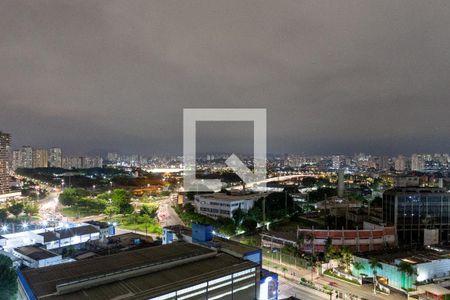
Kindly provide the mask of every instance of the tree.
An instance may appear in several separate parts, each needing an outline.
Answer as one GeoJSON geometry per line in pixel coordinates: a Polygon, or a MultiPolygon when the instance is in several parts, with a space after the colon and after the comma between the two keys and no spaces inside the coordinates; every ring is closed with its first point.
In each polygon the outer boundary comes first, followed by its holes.
{"type": "Polygon", "coordinates": [[[332,238],[328,237],[325,242],[325,258],[326,262],[328,262],[334,257],[335,253],[335,251],[332,242],[332,238]]]}
{"type": "Polygon", "coordinates": [[[0,222],[4,223],[5,222],[6,222],[8,216],[8,212],[7,209],[0,209],[0,222]]]}
{"type": "Polygon", "coordinates": [[[319,262],[316,256],[315,255],[311,255],[313,256],[310,256],[309,260],[309,264],[311,268],[311,279],[312,283],[314,280],[314,276],[313,278],[314,272],[319,262]]]}
{"type": "Polygon", "coordinates": [[[378,269],[382,269],[383,267],[381,263],[375,258],[371,258],[369,262],[369,266],[371,267],[373,275],[374,291],[375,294],[376,292],[376,288],[377,278],[376,280],[377,271],[378,269]]]}
{"type": "Polygon", "coordinates": [[[344,246],[344,247],[341,248],[339,253],[340,257],[339,260],[342,267],[344,267],[344,271],[347,272],[349,272],[350,267],[353,262],[353,256],[349,248],[344,246]]]}
{"type": "Polygon", "coordinates": [[[141,208],[140,213],[139,213],[142,217],[142,215],[146,215],[153,219],[154,218],[157,216],[158,206],[156,205],[143,205],[141,208]]]}
{"type": "Polygon", "coordinates": [[[397,267],[398,271],[401,272],[402,276],[401,282],[402,288],[406,289],[406,290],[411,287],[411,279],[414,275],[417,276],[417,270],[410,264],[406,262],[402,261],[401,261],[397,267]]]}
{"type": "Polygon", "coordinates": [[[218,218],[216,221],[216,230],[217,230],[221,233],[228,236],[232,236],[235,235],[236,231],[236,227],[233,220],[232,220],[228,218],[218,218]]]}
{"type": "Polygon", "coordinates": [[[331,260],[331,259],[335,257],[336,253],[335,249],[332,243],[332,238],[328,237],[325,242],[325,249],[324,256],[325,260],[328,264],[327,265],[327,269],[330,269],[329,264],[331,260]]]}
{"type": "Polygon", "coordinates": [[[245,216],[245,214],[239,206],[233,213],[233,221],[234,219],[235,226],[239,227],[243,221],[245,216]]]}
{"type": "Polygon", "coordinates": [[[257,222],[253,219],[249,218],[245,218],[242,223],[240,227],[242,230],[249,234],[251,234],[255,232],[257,227],[257,222]]]}
{"type": "Polygon", "coordinates": [[[357,271],[358,275],[359,277],[360,275],[360,271],[364,269],[364,265],[360,262],[359,261],[355,261],[354,263],[353,261],[353,268],[357,271]]]}
{"type": "Polygon", "coordinates": [[[18,287],[17,284],[17,274],[13,267],[13,262],[9,257],[0,254],[0,299],[15,299],[17,292],[18,287]]]}
{"type": "Polygon", "coordinates": [[[59,195],[59,200],[61,204],[65,206],[69,206],[78,205],[79,200],[84,196],[85,196],[85,194],[82,189],[70,188],[65,188],[63,192],[59,195]]]}
{"type": "Polygon", "coordinates": [[[39,208],[37,204],[33,202],[29,202],[25,204],[23,208],[23,212],[30,217],[37,214],[39,212],[39,208]]]}
{"type": "Polygon", "coordinates": [[[128,214],[133,212],[134,210],[130,202],[131,202],[131,194],[127,191],[123,189],[115,189],[111,194],[112,204],[118,208],[120,213],[124,214],[128,214]]]}
{"type": "Polygon", "coordinates": [[[316,178],[312,177],[306,177],[302,179],[302,186],[306,188],[310,188],[316,186],[317,182],[316,178]]]}
{"type": "Polygon", "coordinates": [[[12,214],[17,218],[23,211],[24,206],[23,203],[14,201],[12,201],[8,207],[8,211],[12,214]]]}
{"type": "Polygon", "coordinates": [[[117,214],[119,213],[119,209],[117,207],[110,205],[111,206],[107,206],[104,211],[105,214],[108,215],[109,219],[111,219],[113,215],[117,214]]]}
{"type": "Polygon", "coordinates": [[[148,226],[151,222],[152,224],[152,219],[149,215],[145,214],[143,215],[142,215],[138,218],[139,222],[139,223],[144,224],[145,224],[145,226],[146,236],[148,233],[148,226]]]}
{"type": "MultiPolygon", "coordinates": [[[[294,204],[293,199],[289,194],[285,194],[285,192],[274,192],[269,194],[266,198],[265,203],[266,217],[266,221],[271,221],[278,220],[282,219],[286,217],[286,207],[288,214],[295,212],[294,204]]],[[[263,201],[263,197],[255,203],[255,207],[257,207],[262,213],[263,201]]],[[[259,222],[263,220],[261,216],[261,220],[256,220],[259,222]]]]}

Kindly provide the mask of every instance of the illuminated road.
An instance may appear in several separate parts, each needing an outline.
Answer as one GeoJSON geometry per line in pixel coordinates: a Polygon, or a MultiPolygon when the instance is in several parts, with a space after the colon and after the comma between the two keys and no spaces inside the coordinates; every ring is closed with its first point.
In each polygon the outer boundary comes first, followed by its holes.
{"type": "Polygon", "coordinates": [[[280,276],[279,279],[279,299],[284,299],[293,296],[299,299],[304,300],[328,299],[330,299],[329,295],[296,284],[294,284],[280,276]]]}
{"type": "Polygon", "coordinates": [[[160,201],[159,202],[160,205],[158,211],[158,219],[162,227],[168,226],[179,225],[183,225],[182,221],[172,207],[173,203],[177,200],[176,194],[171,194],[170,196],[160,201]]]}
{"type": "Polygon", "coordinates": [[[39,215],[42,220],[62,220],[63,216],[58,212],[59,200],[58,201],[59,196],[59,192],[50,192],[48,196],[43,199],[39,201],[39,215]]]}
{"type": "MultiPolygon", "coordinates": [[[[320,176],[319,175],[305,174],[296,174],[294,175],[289,175],[273,177],[262,180],[257,182],[253,182],[246,184],[246,188],[249,188],[260,185],[260,184],[265,183],[283,181],[299,178],[309,177],[320,178],[320,176]]],[[[227,189],[239,190],[243,188],[242,185],[237,185],[239,186],[234,186],[227,189]]]]}

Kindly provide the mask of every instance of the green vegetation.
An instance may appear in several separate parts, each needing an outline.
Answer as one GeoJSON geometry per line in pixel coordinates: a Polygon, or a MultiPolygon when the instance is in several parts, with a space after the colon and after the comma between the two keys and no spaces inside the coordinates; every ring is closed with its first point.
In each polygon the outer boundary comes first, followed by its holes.
{"type": "Polygon", "coordinates": [[[93,215],[97,215],[103,213],[107,214],[110,218],[116,214],[126,214],[133,213],[134,209],[130,202],[131,202],[131,194],[127,191],[123,189],[116,189],[109,193],[104,193],[100,194],[96,197],[88,196],[86,192],[82,189],[72,188],[67,188],[59,195],[60,203],[67,207],[62,209],[63,214],[69,217],[81,217],[93,215]]]}
{"type": "Polygon", "coordinates": [[[194,206],[188,203],[183,208],[179,207],[174,208],[177,213],[185,225],[190,226],[194,223],[211,224],[215,229],[215,230],[222,234],[229,236],[236,235],[237,227],[235,223],[235,219],[240,219],[238,217],[231,219],[223,218],[219,218],[216,220],[201,214],[196,213],[194,206]]]}
{"type": "Polygon", "coordinates": [[[11,201],[7,209],[9,213],[13,214],[17,220],[18,217],[23,211],[24,206],[22,202],[12,201],[11,201]]]}
{"type": "Polygon", "coordinates": [[[338,275],[331,270],[326,270],[324,273],[325,275],[333,277],[353,284],[360,285],[360,283],[356,280],[352,280],[338,275]]]}
{"type": "Polygon", "coordinates": [[[2,209],[0,209],[0,222],[4,223],[5,222],[6,222],[8,215],[8,210],[4,208],[2,209]]]}
{"type": "Polygon", "coordinates": [[[131,204],[130,205],[131,199],[131,194],[127,191],[123,189],[115,189],[111,194],[112,205],[118,208],[119,209],[119,213],[124,214],[128,214],[133,212],[134,210],[131,204]]]}
{"type": "Polygon", "coordinates": [[[369,261],[369,266],[371,267],[373,275],[374,289],[374,294],[376,290],[376,286],[377,280],[376,281],[377,271],[378,269],[382,269],[383,267],[381,263],[375,258],[371,258],[369,261]]]}
{"type": "Polygon", "coordinates": [[[310,203],[314,203],[325,200],[328,196],[329,197],[337,196],[337,191],[335,188],[323,187],[325,188],[320,188],[315,191],[310,192],[309,195],[309,201],[310,203]]]}
{"type": "Polygon", "coordinates": [[[124,216],[119,216],[114,219],[118,224],[119,227],[125,229],[138,231],[148,233],[158,234],[161,235],[162,233],[162,228],[155,219],[146,214],[142,215],[135,213],[124,216]]]}
{"type": "Polygon", "coordinates": [[[35,202],[29,201],[24,204],[23,211],[30,219],[33,216],[37,215],[39,211],[39,207],[37,203],[35,202]]]}
{"type": "MultiPolygon", "coordinates": [[[[295,205],[292,197],[286,192],[275,192],[270,194],[265,198],[266,217],[266,221],[271,222],[285,218],[287,216],[299,211],[299,208],[295,205]]],[[[256,202],[254,207],[249,212],[248,216],[253,219],[259,223],[263,223],[263,213],[262,215],[263,207],[263,201],[265,200],[261,198],[256,202]]]]}
{"type": "Polygon", "coordinates": [[[76,205],[76,204],[82,197],[86,196],[86,194],[84,190],[75,188],[66,188],[59,196],[59,200],[63,206],[69,206],[76,205]]]}
{"type": "Polygon", "coordinates": [[[97,215],[103,211],[95,210],[93,210],[85,208],[75,207],[65,207],[63,208],[62,208],[61,212],[64,216],[72,218],[82,218],[84,217],[97,215]]]}
{"type": "Polygon", "coordinates": [[[344,246],[344,247],[341,248],[339,254],[339,262],[340,266],[344,269],[344,271],[348,273],[350,271],[350,267],[353,263],[353,257],[352,253],[349,248],[344,246]]]}
{"type": "Polygon", "coordinates": [[[361,262],[357,261],[356,262],[352,262],[354,263],[352,264],[354,269],[357,271],[358,276],[360,276],[360,271],[364,269],[364,265],[361,262]]]}
{"type": "Polygon", "coordinates": [[[406,290],[407,290],[411,289],[413,277],[418,275],[416,268],[415,268],[410,264],[404,261],[401,261],[397,267],[398,271],[401,272],[401,276],[402,276],[401,280],[402,288],[406,290]]]}
{"type": "MultiPolygon", "coordinates": [[[[120,216],[116,216],[113,220],[117,222],[120,228],[131,230],[139,231],[147,233],[159,234],[160,236],[162,233],[162,228],[157,221],[157,213],[159,206],[155,204],[148,204],[142,206],[139,213],[133,213],[125,215],[120,216]]],[[[117,211],[120,209],[114,206],[108,206],[107,210],[111,209],[117,211]]]]}
{"type": "Polygon", "coordinates": [[[0,254],[0,299],[15,299],[17,292],[18,288],[17,281],[17,274],[13,266],[12,260],[8,257],[0,254]]]}

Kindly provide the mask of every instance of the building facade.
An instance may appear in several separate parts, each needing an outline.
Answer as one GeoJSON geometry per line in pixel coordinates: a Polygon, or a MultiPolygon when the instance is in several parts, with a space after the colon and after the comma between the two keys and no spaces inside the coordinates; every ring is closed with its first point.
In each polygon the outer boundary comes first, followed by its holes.
{"type": "Polygon", "coordinates": [[[48,166],[48,154],[47,149],[33,149],[33,168],[47,168],[48,166]]]}
{"type": "Polygon", "coordinates": [[[33,168],[33,148],[30,146],[23,146],[21,149],[21,158],[20,167],[23,168],[33,168]]]}
{"type": "Polygon", "coordinates": [[[393,225],[396,229],[397,233],[397,240],[400,245],[423,245],[425,240],[425,233],[429,230],[438,230],[439,243],[446,243],[450,241],[450,193],[443,189],[437,188],[402,187],[404,188],[397,188],[384,192],[383,197],[383,221],[387,224],[393,225]]]}
{"type": "Polygon", "coordinates": [[[235,211],[239,208],[245,212],[247,212],[253,207],[255,203],[261,196],[253,194],[245,195],[228,195],[224,193],[216,193],[212,194],[203,194],[195,195],[194,201],[194,205],[198,213],[208,216],[215,219],[220,217],[227,218],[232,218],[235,211]]]}
{"type": "Polygon", "coordinates": [[[3,194],[8,194],[10,191],[10,184],[9,165],[9,161],[10,153],[9,155],[10,143],[11,139],[9,134],[4,133],[0,132],[0,195],[3,194]]]}
{"type": "Polygon", "coordinates": [[[61,168],[62,166],[62,152],[61,148],[55,147],[49,149],[49,158],[48,156],[49,163],[49,167],[56,168],[61,168]]]}
{"type": "Polygon", "coordinates": [[[396,245],[395,236],[395,227],[370,226],[366,226],[362,229],[358,230],[347,230],[311,229],[301,228],[297,229],[297,235],[289,233],[271,232],[261,234],[261,245],[268,248],[281,248],[286,245],[296,247],[300,247],[300,251],[312,253],[322,253],[326,251],[325,247],[327,239],[331,239],[331,243],[334,248],[338,249],[344,246],[349,248],[354,252],[362,253],[363,252],[382,250],[388,247],[392,247],[396,245]]]}

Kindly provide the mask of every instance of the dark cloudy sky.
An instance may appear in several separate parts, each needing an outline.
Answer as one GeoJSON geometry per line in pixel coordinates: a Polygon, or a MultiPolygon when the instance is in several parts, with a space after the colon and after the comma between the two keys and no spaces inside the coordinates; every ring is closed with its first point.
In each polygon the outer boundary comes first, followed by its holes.
{"type": "MultiPolygon", "coordinates": [[[[352,153],[361,151],[395,154],[399,152],[450,152],[450,1],[340,0],[205,1],[183,0],[178,1],[68,0],[0,0],[0,130],[12,133],[15,145],[62,146],[66,152],[79,153],[107,150],[146,153],[182,153],[182,108],[268,108],[268,149],[272,152],[321,153],[352,153]]],[[[252,127],[202,124],[200,148],[204,151],[241,149],[251,135],[252,127]]]]}

